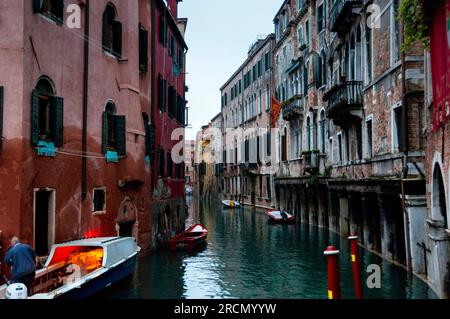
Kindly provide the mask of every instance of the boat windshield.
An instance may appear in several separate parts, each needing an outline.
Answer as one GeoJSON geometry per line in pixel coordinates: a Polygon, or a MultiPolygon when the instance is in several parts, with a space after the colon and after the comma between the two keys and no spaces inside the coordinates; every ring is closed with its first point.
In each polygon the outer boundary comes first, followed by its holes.
{"type": "Polygon", "coordinates": [[[62,246],[60,247],[56,247],[51,260],[47,264],[46,268],[37,272],[32,291],[33,294],[42,293],[49,293],[69,283],[73,283],[79,280],[83,277],[101,268],[102,266],[104,254],[103,252],[103,248],[99,247],[73,246],[62,246]]]}
{"type": "Polygon", "coordinates": [[[202,232],[193,232],[187,233],[186,232],[185,237],[198,237],[203,235],[204,234],[203,230],[202,232]]]}

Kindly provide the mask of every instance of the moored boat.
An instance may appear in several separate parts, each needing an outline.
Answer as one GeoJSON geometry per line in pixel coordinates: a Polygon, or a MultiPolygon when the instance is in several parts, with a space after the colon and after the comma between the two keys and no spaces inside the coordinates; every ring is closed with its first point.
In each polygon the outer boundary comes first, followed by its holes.
{"type": "Polygon", "coordinates": [[[222,203],[226,208],[235,208],[240,207],[240,203],[238,201],[230,200],[223,200],[222,203]]]}
{"type": "Polygon", "coordinates": [[[185,249],[190,251],[206,242],[208,231],[204,225],[197,224],[190,227],[181,233],[170,239],[168,244],[171,251],[175,251],[179,249],[185,249]]]}
{"type": "MultiPolygon", "coordinates": [[[[134,273],[138,254],[140,250],[133,238],[104,237],[106,238],[99,238],[82,239],[55,245],[52,248],[44,268],[37,271],[29,299],[55,299],[59,298],[70,299],[83,299],[89,297],[130,276],[134,273]]],[[[7,285],[0,286],[0,299],[4,299],[7,285]]]]}
{"type": "Polygon", "coordinates": [[[269,211],[265,213],[269,218],[269,222],[276,223],[295,223],[296,220],[295,216],[292,215],[285,211],[269,211]]]}

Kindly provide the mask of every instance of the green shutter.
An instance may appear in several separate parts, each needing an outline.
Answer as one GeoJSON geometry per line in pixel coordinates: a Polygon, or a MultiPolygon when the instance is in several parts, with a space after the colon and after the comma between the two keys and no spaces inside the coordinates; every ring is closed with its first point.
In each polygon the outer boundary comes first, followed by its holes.
{"type": "Polygon", "coordinates": [[[126,120],[125,116],[115,116],[114,119],[114,125],[116,140],[116,150],[119,156],[126,156],[126,120]]]}
{"type": "Polygon", "coordinates": [[[112,28],[113,26],[113,53],[118,56],[120,57],[122,54],[122,26],[121,22],[117,21],[113,21],[112,28]]]}
{"type": "Polygon", "coordinates": [[[54,138],[54,142],[56,147],[62,147],[62,146],[64,142],[63,132],[64,118],[64,105],[63,107],[64,102],[63,98],[59,97],[52,97],[51,101],[52,105],[52,113],[51,117],[52,121],[52,127],[54,138]]]}
{"type": "Polygon", "coordinates": [[[106,154],[108,141],[107,142],[108,136],[108,121],[107,116],[108,118],[108,114],[105,110],[102,115],[102,153],[105,154],[106,154]]]}
{"type": "Polygon", "coordinates": [[[2,87],[0,87],[0,156],[2,152],[3,132],[3,111],[4,93],[4,88],[2,87]]]}
{"type": "Polygon", "coordinates": [[[31,141],[32,145],[36,145],[38,144],[39,136],[39,130],[40,132],[39,125],[39,99],[40,95],[38,91],[33,89],[32,93],[32,97],[31,116],[31,141]]]}
{"type": "Polygon", "coordinates": [[[320,69],[319,62],[319,58],[317,54],[315,56],[314,63],[314,81],[316,85],[316,88],[319,88],[320,86],[319,75],[320,69]]]}

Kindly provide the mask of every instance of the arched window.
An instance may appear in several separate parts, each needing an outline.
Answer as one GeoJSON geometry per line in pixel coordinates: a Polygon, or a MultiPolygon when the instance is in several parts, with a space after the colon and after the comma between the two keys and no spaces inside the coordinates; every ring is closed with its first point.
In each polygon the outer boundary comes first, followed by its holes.
{"type": "Polygon", "coordinates": [[[39,141],[52,142],[58,147],[62,146],[63,142],[63,98],[57,97],[51,80],[43,76],[38,82],[32,93],[32,118],[31,141],[33,145],[38,145],[39,141]]]}
{"type": "Polygon", "coordinates": [[[236,164],[234,165],[238,164],[238,143],[237,138],[235,138],[234,143],[234,163],[232,164],[236,164]]]}
{"type": "Polygon", "coordinates": [[[306,126],[306,142],[307,150],[310,151],[312,150],[312,129],[311,120],[310,116],[307,117],[306,126]]]}
{"type": "Polygon", "coordinates": [[[342,75],[346,77],[348,80],[349,72],[349,66],[350,60],[349,62],[350,50],[349,43],[347,42],[345,46],[344,59],[343,63],[344,67],[343,69],[343,73],[342,75]]]}
{"type": "Polygon", "coordinates": [[[366,82],[371,82],[372,80],[373,73],[372,62],[372,32],[373,30],[366,25],[365,32],[365,76],[366,82]]]}
{"type": "Polygon", "coordinates": [[[120,156],[126,156],[126,129],[125,116],[116,115],[117,111],[116,106],[112,101],[108,101],[106,105],[103,113],[102,124],[102,151],[105,155],[108,151],[111,152],[116,152],[120,156]]]}
{"type": "Polygon", "coordinates": [[[283,134],[281,137],[281,160],[283,161],[287,161],[287,129],[285,128],[284,127],[283,134]]]}
{"type": "Polygon", "coordinates": [[[349,80],[355,80],[355,67],[356,69],[355,60],[355,38],[353,34],[352,34],[350,42],[350,46],[349,67],[349,80]]]}
{"type": "Polygon", "coordinates": [[[327,82],[327,67],[325,50],[322,50],[320,56],[320,65],[319,63],[320,71],[319,69],[320,75],[320,86],[322,86],[326,84],[327,82]]]}
{"type": "Polygon", "coordinates": [[[117,57],[121,57],[122,51],[122,24],[118,21],[117,16],[116,10],[113,4],[109,3],[106,7],[103,16],[102,44],[104,50],[116,56],[117,57]]]}
{"type": "Polygon", "coordinates": [[[309,76],[309,61],[306,61],[306,62],[303,69],[303,95],[306,97],[308,94],[309,76]]]}
{"type": "Polygon", "coordinates": [[[323,109],[320,113],[319,122],[319,147],[320,151],[322,154],[325,153],[326,141],[326,123],[325,112],[323,109]]]}
{"type": "Polygon", "coordinates": [[[317,149],[318,147],[318,124],[317,115],[315,112],[313,115],[312,131],[313,139],[312,144],[313,142],[313,149],[317,149]]]}
{"type": "Polygon", "coordinates": [[[434,167],[433,173],[432,196],[432,219],[445,222],[445,227],[448,227],[447,214],[447,210],[445,190],[442,173],[439,164],[436,163],[434,167]]]}
{"type": "Polygon", "coordinates": [[[361,67],[363,63],[362,59],[362,55],[361,34],[361,29],[359,25],[357,28],[356,36],[355,51],[355,80],[360,81],[362,80],[362,67],[361,67]]]}

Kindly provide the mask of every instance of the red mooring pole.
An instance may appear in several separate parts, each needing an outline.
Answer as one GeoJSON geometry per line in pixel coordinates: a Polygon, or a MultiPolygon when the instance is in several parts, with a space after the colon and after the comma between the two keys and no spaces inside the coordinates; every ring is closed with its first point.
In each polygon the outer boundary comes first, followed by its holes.
{"type": "Polygon", "coordinates": [[[361,275],[359,262],[358,245],[357,241],[358,237],[356,234],[353,234],[347,238],[350,240],[351,258],[353,275],[355,294],[355,299],[363,299],[363,288],[361,279],[361,275]]]}
{"type": "Polygon", "coordinates": [[[324,251],[324,255],[327,256],[328,262],[328,299],[341,299],[340,279],[339,268],[339,251],[335,246],[330,246],[324,251]]]}

